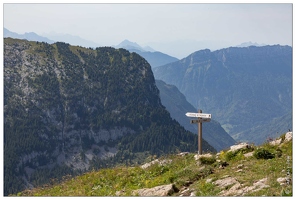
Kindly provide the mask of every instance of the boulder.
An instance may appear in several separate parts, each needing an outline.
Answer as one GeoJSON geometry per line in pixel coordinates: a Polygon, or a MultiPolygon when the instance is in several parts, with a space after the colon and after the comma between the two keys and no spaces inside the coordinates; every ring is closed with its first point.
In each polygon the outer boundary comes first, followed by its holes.
{"type": "Polygon", "coordinates": [[[253,156],[254,151],[250,152],[249,152],[245,154],[244,153],[244,157],[247,157],[245,158],[253,156]]]}
{"type": "Polygon", "coordinates": [[[204,157],[211,158],[213,155],[209,153],[205,154],[201,154],[203,155],[196,154],[194,157],[197,162],[201,157],[204,157]]]}
{"type": "Polygon", "coordinates": [[[192,191],[191,190],[190,188],[184,188],[184,189],[180,191],[180,195],[178,195],[182,197],[183,196],[190,196],[192,191]]]}
{"type": "Polygon", "coordinates": [[[288,132],[285,134],[285,138],[284,142],[287,142],[292,140],[292,132],[288,132]]]}
{"type": "Polygon", "coordinates": [[[241,143],[237,145],[233,145],[231,146],[229,151],[234,152],[238,151],[238,150],[250,148],[249,144],[245,143],[241,143]]]}
{"type": "Polygon", "coordinates": [[[288,185],[290,182],[291,184],[291,180],[292,181],[290,177],[279,177],[278,179],[277,177],[277,182],[280,183],[281,186],[288,185]]]}
{"type": "Polygon", "coordinates": [[[239,169],[242,169],[244,166],[244,164],[240,164],[236,167],[239,169]]]}
{"type": "Polygon", "coordinates": [[[132,192],[133,195],[153,197],[151,196],[169,196],[176,192],[179,192],[179,189],[173,184],[168,184],[170,185],[166,185],[158,186],[153,188],[149,188],[139,189],[132,192]]]}
{"type": "Polygon", "coordinates": [[[212,178],[208,178],[210,179],[206,179],[206,183],[211,183],[212,182],[212,178]]]}
{"type": "Polygon", "coordinates": [[[274,146],[279,145],[281,144],[282,140],[282,138],[279,138],[279,139],[271,141],[270,143],[269,141],[269,144],[274,146]]]}
{"type": "Polygon", "coordinates": [[[163,165],[168,164],[172,162],[172,160],[161,160],[155,159],[157,160],[154,160],[148,163],[146,163],[140,167],[143,169],[145,169],[151,166],[152,165],[156,164],[163,165]]]}
{"type": "Polygon", "coordinates": [[[176,155],[183,157],[184,157],[184,156],[189,154],[189,152],[182,152],[176,155]]]}
{"type": "Polygon", "coordinates": [[[121,191],[116,191],[115,195],[117,196],[121,196],[125,194],[125,190],[119,190],[121,191]]]}
{"type": "Polygon", "coordinates": [[[217,180],[221,182],[214,181],[217,182],[219,187],[221,188],[225,188],[228,186],[233,185],[230,189],[226,190],[222,190],[219,194],[221,196],[243,196],[250,193],[255,192],[271,186],[267,185],[266,186],[267,180],[267,178],[264,178],[255,182],[254,182],[252,186],[247,186],[245,187],[233,178],[231,177],[229,177],[222,180],[217,180]]]}
{"type": "Polygon", "coordinates": [[[157,158],[156,160],[154,160],[148,163],[143,164],[141,167],[143,169],[145,169],[151,166],[152,165],[153,165],[160,162],[159,161],[157,158]]]}
{"type": "Polygon", "coordinates": [[[221,188],[226,188],[228,186],[239,183],[235,178],[231,177],[225,177],[227,178],[216,180],[214,183],[214,184],[221,188]]]}

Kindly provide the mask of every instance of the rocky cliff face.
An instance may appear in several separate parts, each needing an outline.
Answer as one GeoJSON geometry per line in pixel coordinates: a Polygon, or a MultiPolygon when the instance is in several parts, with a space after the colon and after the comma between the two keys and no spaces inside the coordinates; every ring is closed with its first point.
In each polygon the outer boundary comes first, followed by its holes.
{"type": "MultiPolygon", "coordinates": [[[[73,165],[83,169],[88,168],[76,162],[85,162],[81,159],[72,159],[80,156],[81,152],[87,149],[92,149],[90,140],[93,140],[94,144],[101,142],[107,142],[111,140],[115,140],[126,134],[132,134],[136,132],[130,127],[126,127],[123,123],[111,128],[112,121],[110,123],[107,118],[105,123],[98,120],[99,115],[111,115],[115,121],[120,121],[120,114],[128,108],[121,106],[127,99],[126,95],[119,98],[113,99],[112,94],[121,93],[120,87],[116,88],[109,83],[108,77],[117,72],[120,77],[119,71],[112,71],[112,68],[108,66],[113,58],[111,57],[104,63],[97,64],[108,65],[100,67],[95,65],[92,69],[85,69],[87,60],[99,51],[80,52],[84,57],[80,56],[78,52],[79,47],[72,52],[69,45],[62,43],[58,43],[52,46],[44,43],[33,43],[13,40],[5,44],[5,73],[4,77],[5,81],[5,125],[7,133],[14,127],[17,119],[21,123],[29,123],[20,128],[27,129],[28,133],[34,131],[36,135],[31,136],[38,139],[39,150],[44,151],[44,155],[52,154],[58,157],[58,161],[65,161],[69,166],[73,165]],[[105,80],[96,80],[101,76],[105,75],[105,80]],[[44,144],[40,144],[40,139],[43,139],[44,144]],[[98,90],[103,87],[103,91],[98,90]],[[89,53],[88,57],[84,56],[89,53]]],[[[156,106],[161,105],[157,98],[157,89],[153,82],[148,83],[145,85],[151,92],[152,98],[143,98],[138,103],[149,104],[156,106]]],[[[134,63],[129,66],[128,72],[137,68],[137,80],[144,81],[148,78],[153,79],[149,74],[146,62],[137,67],[134,63]]],[[[123,81],[133,81],[135,74],[129,73],[123,80],[116,76],[117,85],[119,84],[127,90],[131,90],[140,85],[134,84],[127,84],[123,81]]],[[[107,54],[116,50],[110,49],[102,49],[102,54],[107,54]]],[[[40,153],[29,156],[32,159],[40,156],[40,153]]]]}
{"type": "MultiPolygon", "coordinates": [[[[172,119],[161,103],[150,65],[140,56],[122,49],[116,49],[107,47],[94,49],[70,46],[64,43],[49,44],[8,38],[4,40],[4,138],[5,194],[14,192],[23,187],[20,177],[26,182],[38,181],[47,172],[47,178],[60,177],[74,170],[87,170],[94,166],[93,160],[118,155],[123,155],[117,162],[131,158],[132,153],[148,151],[152,154],[161,154],[178,151],[193,151],[197,148],[195,136],[187,131],[172,119]]],[[[205,150],[214,151],[211,146],[204,142],[205,150]]]]}
{"type": "MultiPolygon", "coordinates": [[[[162,80],[169,84],[175,85],[186,97],[189,102],[195,107],[213,115],[217,121],[219,121],[225,130],[237,140],[244,140],[244,134],[238,134],[244,132],[252,132],[251,128],[270,123],[273,119],[281,117],[291,112],[292,106],[292,48],[288,46],[282,46],[276,45],[272,46],[255,47],[255,46],[240,48],[228,48],[215,51],[205,50],[198,51],[179,61],[155,68],[154,71],[155,78],[162,80]]],[[[256,139],[255,132],[252,140],[247,141],[259,143],[263,142],[256,139]]],[[[286,132],[290,127],[283,127],[277,132],[286,132]]],[[[269,131],[261,129],[260,132],[269,131]]],[[[282,127],[279,123],[278,127],[282,127]]]]}

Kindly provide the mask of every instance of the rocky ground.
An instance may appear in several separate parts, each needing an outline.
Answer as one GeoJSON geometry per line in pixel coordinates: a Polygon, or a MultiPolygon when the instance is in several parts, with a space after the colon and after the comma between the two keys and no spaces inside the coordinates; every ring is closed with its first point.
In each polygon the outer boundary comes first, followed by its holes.
{"type": "MultiPolygon", "coordinates": [[[[239,164],[236,166],[232,166],[233,174],[225,175],[214,181],[214,180],[210,178],[206,179],[206,183],[210,183],[217,187],[221,190],[217,196],[244,196],[249,195],[265,188],[269,188],[268,179],[267,177],[257,180],[253,181],[253,185],[245,185],[236,178],[236,174],[241,173],[248,171],[248,167],[243,164],[239,164]]],[[[195,183],[188,181],[186,184],[179,188],[177,188],[175,184],[171,184],[163,185],[151,188],[146,188],[135,190],[132,193],[133,195],[138,196],[196,196],[196,190],[190,186],[195,183]]],[[[268,143],[271,145],[277,146],[280,148],[283,144],[292,140],[292,132],[287,132],[284,138],[280,138],[273,140],[268,143]]],[[[250,148],[250,145],[246,143],[240,143],[240,144],[231,146],[228,151],[235,152],[244,149],[250,148]]],[[[163,165],[172,161],[170,160],[159,160],[157,159],[153,161],[140,166],[144,169],[149,167],[154,164],[163,165]]],[[[282,186],[292,183],[292,177],[288,175],[284,177],[278,177],[277,182],[282,186]]],[[[208,154],[202,155],[195,155],[194,157],[197,162],[197,167],[204,168],[200,163],[200,159],[206,157],[210,158],[214,155],[208,154]]],[[[217,160],[220,164],[219,169],[223,170],[226,166],[227,168],[229,163],[218,160],[220,153],[218,153],[214,156],[216,156],[217,160]]],[[[252,152],[245,153],[244,156],[245,158],[253,156],[254,151],[250,151],[252,152]]],[[[125,193],[123,191],[118,191],[116,195],[120,196],[125,193]]],[[[187,152],[183,152],[178,155],[183,156],[187,154],[187,152]]]]}

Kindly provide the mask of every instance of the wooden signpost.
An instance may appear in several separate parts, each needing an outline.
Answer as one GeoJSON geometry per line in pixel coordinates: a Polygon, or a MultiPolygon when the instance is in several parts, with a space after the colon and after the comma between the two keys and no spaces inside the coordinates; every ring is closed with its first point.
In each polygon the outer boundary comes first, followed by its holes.
{"type": "Polygon", "coordinates": [[[198,113],[193,113],[187,112],[185,115],[188,117],[194,117],[198,119],[196,119],[190,120],[190,123],[194,124],[198,124],[198,154],[201,155],[202,153],[202,122],[210,122],[211,120],[211,114],[202,113],[202,109],[201,111],[199,108],[198,113]]]}

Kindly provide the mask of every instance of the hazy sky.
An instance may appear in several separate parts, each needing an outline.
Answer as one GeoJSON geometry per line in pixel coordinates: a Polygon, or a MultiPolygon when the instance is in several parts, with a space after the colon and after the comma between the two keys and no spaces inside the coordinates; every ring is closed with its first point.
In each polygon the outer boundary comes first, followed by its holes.
{"type": "Polygon", "coordinates": [[[221,48],[238,45],[244,42],[254,42],[268,44],[292,45],[292,3],[282,4],[205,4],[198,3],[194,4],[83,4],[4,4],[3,26],[11,31],[22,34],[26,32],[34,32],[40,35],[52,32],[75,35],[85,39],[90,40],[105,46],[117,45],[125,39],[135,42],[142,46],[148,45],[157,50],[179,58],[184,57],[195,51],[205,48],[213,50],[221,48]]]}

